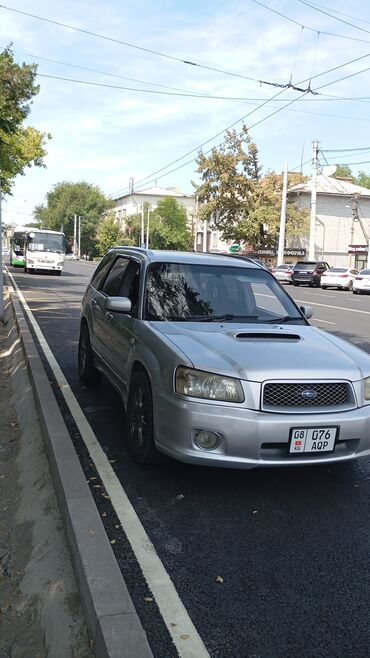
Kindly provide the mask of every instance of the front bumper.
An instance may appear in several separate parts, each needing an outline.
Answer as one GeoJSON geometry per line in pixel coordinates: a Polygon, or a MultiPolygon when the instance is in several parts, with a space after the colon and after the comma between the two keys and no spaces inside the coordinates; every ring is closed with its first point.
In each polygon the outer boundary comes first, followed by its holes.
{"type": "Polygon", "coordinates": [[[345,412],[308,414],[277,414],[250,410],[242,407],[190,401],[155,390],[153,394],[157,448],[163,452],[180,461],[213,466],[248,469],[246,468],[273,466],[291,466],[338,462],[370,455],[370,405],[345,412]],[[319,427],[339,426],[339,432],[334,452],[329,453],[289,455],[289,440],[291,427],[319,427]],[[194,429],[205,429],[217,432],[222,436],[220,443],[214,450],[201,450],[194,442],[194,429]]]}
{"type": "Polygon", "coordinates": [[[37,263],[30,265],[28,263],[27,268],[28,270],[41,271],[62,271],[63,267],[63,265],[57,265],[54,263],[37,263]]]}

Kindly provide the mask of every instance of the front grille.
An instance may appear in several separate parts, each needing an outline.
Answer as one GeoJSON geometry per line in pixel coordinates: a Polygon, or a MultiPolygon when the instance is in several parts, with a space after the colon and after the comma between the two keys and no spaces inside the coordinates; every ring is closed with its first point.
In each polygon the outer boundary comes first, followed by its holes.
{"type": "Polygon", "coordinates": [[[333,382],[327,383],[301,382],[299,383],[268,383],[264,386],[263,393],[263,404],[264,408],[304,408],[343,407],[354,404],[349,384],[345,382],[333,382]]]}

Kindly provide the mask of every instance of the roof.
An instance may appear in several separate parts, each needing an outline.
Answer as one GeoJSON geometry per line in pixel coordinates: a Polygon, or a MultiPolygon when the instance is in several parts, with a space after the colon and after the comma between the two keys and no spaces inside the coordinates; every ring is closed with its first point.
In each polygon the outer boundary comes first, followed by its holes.
{"type": "MultiPolygon", "coordinates": [[[[354,195],[370,197],[370,189],[359,186],[344,180],[337,179],[320,174],[316,178],[316,189],[318,194],[330,194],[352,196],[354,195]]],[[[289,188],[289,192],[299,192],[310,193],[311,191],[312,179],[310,179],[304,183],[295,185],[289,188]]]]}
{"type": "Polygon", "coordinates": [[[115,200],[118,200],[135,196],[154,196],[182,198],[194,198],[194,195],[186,194],[183,193],[177,189],[171,188],[152,187],[144,190],[136,191],[123,195],[118,196],[115,200]]]}
{"type": "Polygon", "coordinates": [[[238,267],[250,267],[254,269],[262,269],[259,265],[248,259],[232,257],[225,254],[218,254],[199,252],[188,252],[164,250],[146,250],[145,248],[124,246],[112,247],[112,251],[140,256],[147,259],[151,262],[160,262],[188,264],[211,265],[238,267]]]}

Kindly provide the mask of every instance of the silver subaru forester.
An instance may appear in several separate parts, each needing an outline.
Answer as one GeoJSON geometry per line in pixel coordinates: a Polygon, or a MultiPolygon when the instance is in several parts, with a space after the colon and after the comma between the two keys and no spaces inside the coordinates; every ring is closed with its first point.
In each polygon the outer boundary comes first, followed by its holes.
{"type": "Polygon", "coordinates": [[[127,426],[125,436],[130,454],[138,463],[154,463],[164,454],[184,462],[236,468],[297,465],[338,462],[370,454],[370,356],[351,344],[310,325],[307,320],[312,314],[310,307],[298,307],[270,272],[247,259],[212,254],[154,251],[131,247],[116,247],[107,252],[95,272],[83,298],[80,333],[78,365],[81,381],[95,383],[103,373],[120,392],[126,409],[127,426]]]}

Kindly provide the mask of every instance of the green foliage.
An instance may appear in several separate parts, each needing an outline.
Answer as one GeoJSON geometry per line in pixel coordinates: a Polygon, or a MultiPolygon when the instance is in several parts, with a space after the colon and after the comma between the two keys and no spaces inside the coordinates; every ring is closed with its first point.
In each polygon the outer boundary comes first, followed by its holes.
{"type": "Polygon", "coordinates": [[[169,197],[158,203],[157,207],[153,212],[150,219],[151,223],[150,240],[150,248],[161,249],[180,250],[187,251],[192,249],[193,239],[190,231],[187,226],[187,214],[185,208],[173,198],[169,197]]]}
{"type": "Polygon", "coordinates": [[[258,164],[258,153],[256,145],[251,141],[247,128],[243,126],[242,132],[239,137],[235,130],[227,131],[225,140],[219,148],[213,148],[209,156],[204,155],[200,150],[197,160],[198,168],[202,181],[200,185],[193,184],[196,189],[198,200],[202,205],[200,213],[201,218],[216,223],[218,228],[226,239],[238,239],[240,220],[247,220],[253,205],[253,194],[260,175],[260,168],[258,164]]]}
{"type": "Polygon", "coordinates": [[[119,245],[127,244],[124,233],[120,226],[117,222],[114,213],[108,213],[104,219],[100,221],[97,232],[97,250],[99,255],[103,256],[111,247],[119,245]]]}
{"type": "MultiPolygon", "coordinates": [[[[251,140],[247,128],[243,126],[242,134],[237,135],[235,131],[227,131],[224,143],[218,148],[213,148],[209,158],[200,152],[197,161],[202,183],[196,187],[198,200],[204,204],[200,211],[200,219],[206,219],[220,230],[224,239],[230,239],[238,243],[250,244],[254,246],[276,246],[279,234],[283,182],[282,175],[270,171],[262,178],[259,164],[257,147],[251,140]]],[[[300,235],[307,230],[307,211],[299,209],[288,199],[287,206],[286,235],[287,239],[300,235]]],[[[302,176],[298,175],[290,175],[289,184],[291,185],[301,182],[302,176]]]]}
{"type": "Polygon", "coordinates": [[[29,114],[30,110],[31,99],[39,93],[39,86],[34,84],[37,72],[37,67],[35,64],[29,65],[23,64],[20,66],[14,62],[13,54],[10,45],[0,53],[0,76],[1,84],[0,107],[0,130],[7,134],[14,134],[29,114]]]}
{"type": "MultiPolygon", "coordinates": [[[[192,250],[193,239],[190,231],[187,226],[187,213],[183,206],[176,201],[176,199],[169,197],[159,202],[157,208],[149,214],[150,231],[149,232],[149,247],[153,249],[188,250],[192,250]]],[[[128,217],[126,221],[126,234],[125,238],[131,239],[133,244],[137,245],[141,245],[141,224],[142,220],[141,213],[128,217]]],[[[148,208],[145,204],[144,213],[144,242],[146,239],[146,233],[148,213],[148,208]]]]}
{"type": "Polygon", "coordinates": [[[366,173],[362,171],[358,171],[360,172],[355,180],[357,184],[365,188],[370,189],[370,174],[364,174],[366,173]]]}
{"type": "Polygon", "coordinates": [[[10,46],[0,53],[0,78],[1,82],[0,105],[0,166],[1,186],[3,194],[9,194],[15,178],[18,174],[24,175],[26,167],[37,166],[44,166],[43,159],[46,154],[45,145],[50,136],[40,132],[31,127],[26,128],[22,125],[30,111],[31,100],[39,91],[39,86],[34,84],[37,69],[36,65],[16,64],[10,46]]]}
{"type": "Polygon", "coordinates": [[[353,174],[351,168],[347,165],[338,165],[334,175],[336,177],[340,177],[351,178],[353,183],[360,186],[365,188],[370,189],[370,174],[367,174],[363,171],[359,171],[357,178],[353,174]]]}
{"type": "Polygon", "coordinates": [[[68,241],[72,243],[74,235],[74,215],[81,216],[81,253],[96,254],[96,236],[99,223],[103,214],[112,206],[112,202],[104,196],[100,188],[84,181],[75,183],[64,181],[57,184],[46,194],[46,205],[39,204],[34,210],[35,218],[39,220],[41,227],[64,232],[68,241]]]}
{"type": "Polygon", "coordinates": [[[335,177],[352,178],[354,181],[354,177],[351,170],[349,166],[344,164],[344,165],[337,164],[337,167],[333,177],[335,177]]]}

